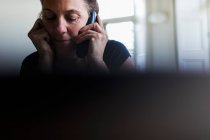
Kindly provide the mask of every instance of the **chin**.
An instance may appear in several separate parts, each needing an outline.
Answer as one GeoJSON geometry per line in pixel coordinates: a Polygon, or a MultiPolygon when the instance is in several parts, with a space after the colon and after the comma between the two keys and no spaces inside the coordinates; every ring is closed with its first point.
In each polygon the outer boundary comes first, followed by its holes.
{"type": "Polygon", "coordinates": [[[54,40],[53,43],[54,44],[57,46],[67,46],[71,45],[72,41],[71,40],[67,40],[63,41],[54,40]]]}

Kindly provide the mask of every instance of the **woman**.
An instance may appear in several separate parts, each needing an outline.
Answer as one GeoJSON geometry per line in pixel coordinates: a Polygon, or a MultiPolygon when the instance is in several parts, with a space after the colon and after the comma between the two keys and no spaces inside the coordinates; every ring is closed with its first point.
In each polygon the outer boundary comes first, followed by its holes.
{"type": "Polygon", "coordinates": [[[35,23],[28,35],[31,40],[36,48],[38,52],[33,53],[25,58],[22,64],[20,75],[25,76],[30,76],[46,74],[66,74],[74,74],[78,72],[80,73],[95,72],[115,73],[133,70],[134,66],[131,59],[128,51],[124,45],[117,41],[109,40],[105,31],[101,20],[98,15],[95,23],[90,24],[86,25],[89,18],[90,13],[94,11],[98,14],[99,9],[98,4],[96,0],[41,0],[42,8],[41,16],[35,23]],[[85,47],[88,47],[88,52],[84,58],[78,57],[77,53],[77,47],[83,42],[89,40],[85,47]]]}

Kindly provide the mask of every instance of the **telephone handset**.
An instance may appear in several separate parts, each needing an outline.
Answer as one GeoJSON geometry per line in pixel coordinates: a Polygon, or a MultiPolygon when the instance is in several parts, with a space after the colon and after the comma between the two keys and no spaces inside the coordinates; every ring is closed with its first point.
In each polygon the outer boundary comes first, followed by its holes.
{"type": "MultiPolygon", "coordinates": [[[[87,55],[88,49],[89,40],[88,40],[86,41],[85,41],[77,45],[76,52],[78,57],[83,58],[87,55]]],[[[86,25],[91,24],[97,21],[96,20],[97,15],[95,11],[94,11],[90,13],[90,16],[86,24],[86,25]]]]}

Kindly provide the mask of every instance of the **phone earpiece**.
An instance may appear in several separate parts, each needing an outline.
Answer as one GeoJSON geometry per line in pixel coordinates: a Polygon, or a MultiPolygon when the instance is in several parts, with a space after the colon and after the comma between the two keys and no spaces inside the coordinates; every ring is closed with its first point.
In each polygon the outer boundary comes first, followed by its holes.
{"type": "MultiPolygon", "coordinates": [[[[88,46],[89,48],[88,44],[89,46],[89,41],[88,40],[81,43],[82,44],[77,45],[76,52],[78,57],[83,58],[87,55],[88,51],[88,46]]],[[[96,22],[97,13],[94,11],[89,13],[91,14],[90,15],[86,24],[86,25],[91,24],[95,22],[96,22]]]]}
{"type": "Polygon", "coordinates": [[[87,22],[87,26],[89,24],[95,23],[93,22],[96,22],[97,13],[94,11],[92,12],[90,12],[90,14],[89,18],[87,22]]]}

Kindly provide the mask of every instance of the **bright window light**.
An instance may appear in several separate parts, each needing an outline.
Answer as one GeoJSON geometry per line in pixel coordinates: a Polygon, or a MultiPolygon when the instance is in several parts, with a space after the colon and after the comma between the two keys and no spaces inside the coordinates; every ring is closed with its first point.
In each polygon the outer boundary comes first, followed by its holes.
{"type": "Polygon", "coordinates": [[[106,28],[108,36],[109,36],[109,39],[114,40],[120,41],[121,42],[126,46],[129,51],[131,55],[133,55],[134,45],[134,26],[133,22],[122,22],[120,23],[113,23],[107,24],[106,28]]]}
{"type": "Polygon", "coordinates": [[[145,19],[146,13],[145,4],[146,0],[98,0],[99,6],[99,14],[101,18],[104,22],[104,25],[110,40],[115,40],[120,42],[124,44],[127,48],[130,53],[135,64],[140,67],[140,69],[144,71],[144,69],[146,65],[146,55],[145,57],[146,51],[146,46],[145,41],[146,37],[145,30],[145,19]]]}
{"type": "Polygon", "coordinates": [[[134,14],[134,4],[133,0],[98,0],[100,10],[99,15],[100,15],[102,19],[118,18],[120,17],[133,16],[134,14]]]}

